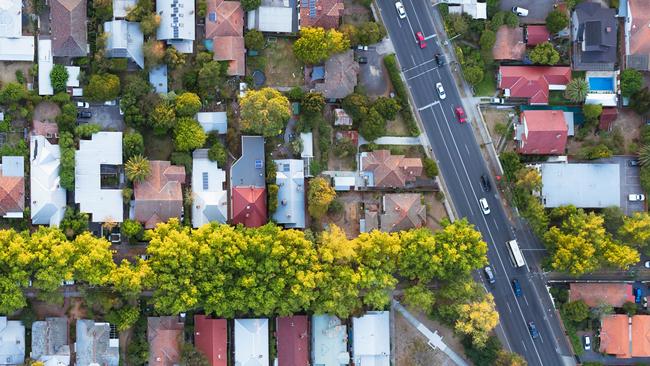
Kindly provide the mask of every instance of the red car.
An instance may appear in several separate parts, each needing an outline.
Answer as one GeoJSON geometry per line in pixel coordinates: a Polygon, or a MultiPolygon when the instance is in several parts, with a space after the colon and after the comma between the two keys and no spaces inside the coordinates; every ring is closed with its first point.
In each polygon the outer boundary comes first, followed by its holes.
{"type": "Polygon", "coordinates": [[[465,113],[462,107],[461,106],[457,106],[455,109],[455,112],[460,123],[464,123],[466,122],[466,118],[465,113]]]}
{"type": "Polygon", "coordinates": [[[422,32],[419,31],[415,34],[420,48],[422,49],[426,48],[427,45],[425,41],[425,38],[422,32]]]}

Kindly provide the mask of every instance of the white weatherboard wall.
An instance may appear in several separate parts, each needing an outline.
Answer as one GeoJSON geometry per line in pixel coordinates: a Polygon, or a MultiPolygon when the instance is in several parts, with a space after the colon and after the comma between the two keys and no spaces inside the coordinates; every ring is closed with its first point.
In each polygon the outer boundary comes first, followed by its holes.
{"type": "Polygon", "coordinates": [[[355,366],[390,366],[390,344],[389,315],[389,311],[371,311],[358,318],[353,318],[353,358],[355,366]]]}

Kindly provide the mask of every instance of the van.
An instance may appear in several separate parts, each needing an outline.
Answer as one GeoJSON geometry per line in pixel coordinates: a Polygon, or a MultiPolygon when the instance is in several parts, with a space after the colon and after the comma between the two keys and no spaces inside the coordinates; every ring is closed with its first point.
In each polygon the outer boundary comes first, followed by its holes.
{"type": "Polygon", "coordinates": [[[527,9],[520,7],[515,6],[513,7],[512,8],[512,12],[519,16],[524,17],[528,16],[528,9],[527,9]]]}

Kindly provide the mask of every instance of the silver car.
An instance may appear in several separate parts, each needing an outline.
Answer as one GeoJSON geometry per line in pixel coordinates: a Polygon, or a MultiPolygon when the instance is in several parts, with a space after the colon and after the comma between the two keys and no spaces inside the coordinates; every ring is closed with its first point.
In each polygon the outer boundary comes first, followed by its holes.
{"type": "Polygon", "coordinates": [[[399,18],[402,19],[406,18],[406,14],[405,9],[402,3],[398,1],[398,2],[395,3],[395,5],[399,18]]]}
{"type": "Polygon", "coordinates": [[[446,94],[442,85],[442,83],[438,82],[436,85],[436,89],[438,93],[441,100],[443,100],[446,98],[446,94]]]}

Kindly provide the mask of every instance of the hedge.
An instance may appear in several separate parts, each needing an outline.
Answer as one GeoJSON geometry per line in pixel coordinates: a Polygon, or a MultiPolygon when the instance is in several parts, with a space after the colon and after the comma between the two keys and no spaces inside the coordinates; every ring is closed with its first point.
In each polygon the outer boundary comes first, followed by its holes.
{"type": "Polygon", "coordinates": [[[408,103],[408,92],[406,86],[401,78],[400,72],[397,63],[396,55],[392,54],[384,57],[383,61],[387,70],[398,100],[402,108],[400,113],[404,122],[406,125],[409,132],[412,136],[419,136],[420,132],[414,117],[408,103]]]}

